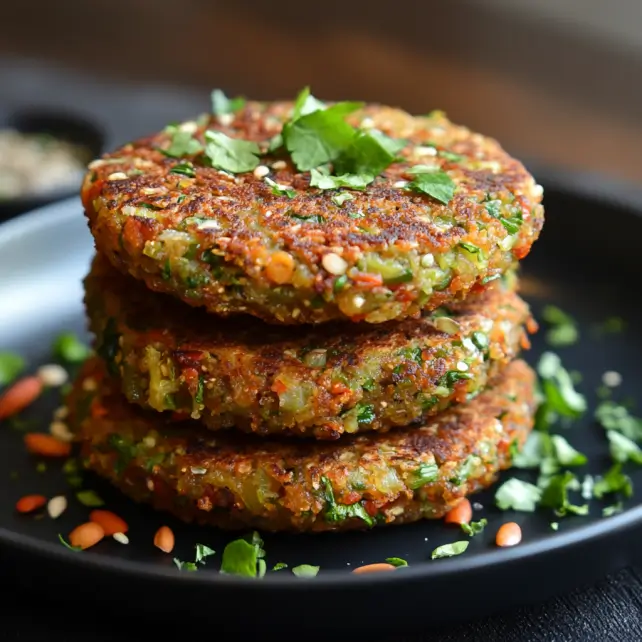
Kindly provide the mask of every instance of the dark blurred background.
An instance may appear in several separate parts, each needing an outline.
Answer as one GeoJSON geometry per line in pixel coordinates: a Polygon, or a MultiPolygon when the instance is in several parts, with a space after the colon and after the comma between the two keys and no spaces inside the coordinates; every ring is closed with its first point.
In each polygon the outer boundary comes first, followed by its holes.
{"type": "Polygon", "coordinates": [[[284,0],[277,2],[190,0],[65,0],[61,2],[27,0],[3,4],[0,26],[0,116],[29,105],[70,108],[97,121],[106,131],[109,146],[207,108],[212,86],[258,98],[292,97],[303,85],[310,84],[315,94],[325,99],[354,98],[392,103],[418,113],[441,107],[452,119],[498,138],[513,153],[548,164],[598,172],[622,179],[642,180],[642,2],[638,0],[464,0],[447,2],[386,2],[382,0],[307,2],[284,0]]]}

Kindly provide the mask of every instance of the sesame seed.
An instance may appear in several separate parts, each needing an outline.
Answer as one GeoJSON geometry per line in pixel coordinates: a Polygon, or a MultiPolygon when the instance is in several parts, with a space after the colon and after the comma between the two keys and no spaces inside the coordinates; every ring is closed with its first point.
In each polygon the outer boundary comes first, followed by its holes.
{"type": "Polygon", "coordinates": [[[405,188],[408,183],[408,181],[402,180],[398,181],[396,181],[393,185],[394,188],[405,188]]]}
{"type": "Polygon", "coordinates": [[[362,307],[365,303],[365,299],[363,296],[359,295],[355,295],[353,298],[353,303],[354,307],[358,309],[362,307]]]}
{"type": "Polygon", "coordinates": [[[457,370],[461,372],[466,372],[469,368],[468,364],[467,364],[463,361],[459,361],[456,365],[457,370]]]}
{"type": "Polygon", "coordinates": [[[50,499],[47,505],[47,511],[51,519],[57,519],[66,510],[67,506],[67,501],[66,497],[61,495],[62,496],[57,496],[50,499]]]}
{"type": "Polygon", "coordinates": [[[68,373],[60,364],[48,364],[38,368],[37,375],[45,387],[59,387],[65,384],[68,379],[68,373]]]}
{"type": "Polygon", "coordinates": [[[322,264],[326,271],[334,275],[339,276],[345,274],[349,264],[341,257],[337,254],[333,253],[328,253],[322,257],[322,264]]]}
{"type": "Polygon", "coordinates": [[[125,534],[121,532],[118,532],[113,534],[113,539],[118,542],[124,545],[126,545],[129,543],[129,539],[126,534],[125,534]]]}
{"type": "Polygon", "coordinates": [[[380,404],[381,408],[386,408],[388,405],[389,404],[385,401],[382,401],[380,404]]]}
{"type": "Polygon", "coordinates": [[[108,176],[108,180],[115,181],[128,179],[128,175],[122,172],[116,172],[109,175],[108,176]]]}
{"type": "Polygon", "coordinates": [[[254,169],[253,173],[256,178],[262,178],[266,176],[270,173],[270,170],[267,166],[263,165],[259,165],[254,169]]]}
{"type": "Polygon", "coordinates": [[[437,151],[435,147],[429,146],[418,146],[414,148],[416,154],[422,156],[437,156],[437,151]]]}
{"type": "Polygon", "coordinates": [[[230,113],[226,114],[222,114],[218,116],[218,119],[221,124],[225,126],[229,126],[234,120],[234,115],[230,113]]]}
{"type": "Polygon", "coordinates": [[[375,125],[373,118],[367,117],[361,121],[361,127],[364,129],[373,128],[375,125]]]}
{"type": "Polygon", "coordinates": [[[602,382],[608,387],[615,387],[619,386],[622,382],[622,377],[620,373],[615,371],[605,371],[602,376],[602,382]]]}
{"type": "Polygon", "coordinates": [[[279,160],[272,163],[272,168],[276,170],[285,169],[287,166],[286,162],[282,160],[279,160]]]}
{"type": "Polygon", "coordinates": [[[66,424],[61,421],[54,421],[49,425],[49,430],[50,434],[61,441],[69,443],[73,440],[73,435],[66,424]]]}
{"type": "Polygon", "coordinates": [[[421,266],[427,268],[432,266],[435,264],[435,260],[433,255],[431,254],[426,254],[422,256],[421,261],[421,266]]]}

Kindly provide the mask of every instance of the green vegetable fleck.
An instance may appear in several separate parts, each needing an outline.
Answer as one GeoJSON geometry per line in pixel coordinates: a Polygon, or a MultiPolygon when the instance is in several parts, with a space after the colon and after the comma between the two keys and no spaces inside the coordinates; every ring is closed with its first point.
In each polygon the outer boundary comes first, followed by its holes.
{"type": "Polygon", "coordinates": [[[437,559],[446,558],[459,555],[466,551],[470,541],[457,541],[451,544],[446,544],[438,547],[432,551],[431,559],[437,559]]]}
{"type": "Polygon", "coordinates": [[[95,491],[91,490],[81,490],[76,493],[76,496],[79,502],[85,506],[90,507],[99,507],[104,505],[104,501],[99,497],[95,491]]]}
{"type": "Polygon", "coordinates": [[[304,564],[292,568],[292,572],[295,576],[307,578],[308,577],[315,577],[318,573],[321,567],[304,564]]]}
{"type": "Polygon", "coordinates": [[[91,353],[90,349],[76,337],[77,336],[69,331],[58,336],[53,345],[53,351],[55,356],[68,363],[80,363],[85,361],[91,353]]]}
{"type": "Polygon", "coordinates": [[[0,352],[0,386],[6,385],[12,382],[24,369],[26,365],[25,360],[20,355],[9,352],[0,352]]]}
{"type": "Polygon", "coordinates": [[[205,154],[214,168],[233,173],[240,173],[252,171],[259,165],[260,150],[257,143],[229,137],[221,132],[207,130],[205,134],[206,145],[205,154]]]}

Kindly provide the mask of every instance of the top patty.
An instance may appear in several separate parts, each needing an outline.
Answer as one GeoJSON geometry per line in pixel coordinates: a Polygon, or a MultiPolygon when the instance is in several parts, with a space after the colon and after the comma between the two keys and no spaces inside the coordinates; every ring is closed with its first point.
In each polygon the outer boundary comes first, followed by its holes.
{"type": "Polygon", "coordinates": [[[366,137],[378,131],[406,145],[396,153],[397,159],[363,189],[322,189],[310,186],[311,172],[300,171],[285,147],[267,153],[268,146],[292,115],[292,103],[248,103],[234,115],[208,116],[126,145],[92,163],[82,186],[83,203],[97,247],[117,268],[143,280],[153,290],[171,293],[193,306],[203,306],[219,316],[245,312],[279,324],[316,323],[340,318],[377,323],[434,309],[446,302],[463,298],[470,290],[498,276],[529,252],[543,225],[542,191],[520,162],[510,157],[495,141],[449,122],[441,112],[416,117],[398,109],[370,104],[345,117],[357,136],[366,137]],[[232,174],[210,165],[226,166],[225,159],[198,151],[207,146],[205,131],[221,133],[230,138],[257,142],[263,154],[255,171],[232,174]],[[438,190],[431,196],[413,187],[417,169],[456,187],[453,195],[438,190]]]}

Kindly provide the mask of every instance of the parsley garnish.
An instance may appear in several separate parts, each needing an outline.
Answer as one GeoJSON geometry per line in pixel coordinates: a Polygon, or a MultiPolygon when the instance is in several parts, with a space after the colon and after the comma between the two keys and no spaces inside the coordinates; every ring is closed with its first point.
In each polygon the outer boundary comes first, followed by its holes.
{"type": "Polygon", "coordinates": [[[0,352],[0,386],[10,384],[24,369],[26,364],[24,359],[20,355],[9,352],[0,352]]]}
{"type": "Polygon", "coordinates": [[[496,505],[502,510],[514,510],[528,512],[533,512],[541,498],[542,492],[538,487],[534,485],[516,478],[511,478],[502,484],[496,492],[495,497],[496,505]]]}
{"type": "Polygon", "coordinates": [[[605,401],[599,404],[595,412],[595,418],[605,429],[618,431],[631,440],[636,441],[642,441],[642,419],[632,416],[629,412],[626,407],[611,401],[605,401]]]}
{"type": "Polygon", "coordinates": [[[99,507],[104,505],[104,501],[99,497],[95,491],[91,490],[81,490],[76,493],[76,497],[80,503],[87,507],[99,507]]]}
{"type": "Polygon", "coordinates": [[[469,542],[467,541],[457,541],[451,544],[446,544],[438,547],[432,551],[431,560],[450,557],[462,554],[468,548],[469,542]]]}
{"type": "Polygon", "coordinates": [[[173,560],[179,570],[194,571],[198,569],[197,564],[205,564],[206,558],[215,554],[214,550],[202,544],[195,544],[195,558],[194,562],[183,562],[175,558],[173,560]]]}
{"type": "Polygon", "coordinates": [[[292,572],[295,576],[300,577],[314,577],[318,574],[320,567],[304,564],[292,568],[292,572]]]}
{"type": "Polygon", "coordinates": [[[273,194],[279,196],[284,195],[291,199],[296,196],[296,192],[294,189],[288,188],[277,183],[268,177],[263,178],[270,187],[273,194]]]}
{"type": "Polygon", "coordinates": [[[353,200],[354,196],[350,192],[344,191],[333,195],[331,198],[332,202],[338,206],[342,206],[346,201],[353,200]]]}
{"type": "Polygon", "coordinates": [[[332,485],[328,477],[322,476],[320,481],[323,485],[325,494],[326,505],[325,520],[331,523],[343,521],[349,518],[360,518],[370,527],[374,526],[374,520],[367,512],[361,503],[357,503],[350,505],[341,504],[336,502],[332,485]]]}
{"type": "Polygon", "coordinates": [[[631,461],[637,464],[642,464],[642,451],[636,443],[624,435],[614,430],[606,431],[609,442],[609,448],[612,459],[617,462],[622,462],[631,461]]]}
{"type": "Polygon", "coordinates": [[[412,472],[407,481],[407,484],[410,489],[415,490],[429,483],[436,481],[439,476],[439,467],[434,463],[428,464],[424,463],[412,472]]]}
{"type": "Polygon", "coordinates": [[[238,575],[248,577],[262,577],[265,571],[265,562],[262,558],[266,555],[262,547],[263,542],[258,533],[254,532],[250,541],[243,538],[238,539],[228,543],[224,550],[220,572],[224,573],[238,575]]]}
{"type": "Polygon", "coordinates": [[[276,563],[272,569],[272,571],[277,571],[288,568],[288,566],[286,563],[280,562],[278,563],[276,563]]]}
{"type": "Polygon", "coordinates": [[[499,220],[507,232],[512,235],[517,233],[522,225],[523,219],[522,213],[520,209],[516,207],[513,212],[513,216],[508,218],[502,215],[500,210],[502,203],[498,200],[488,200],[485,204],[487,212],[490,216],[499,220]]]}
{"type": "Polygon", "coordinates": [[[424,165],[418,165],[407,170],[407,172],[415,176],[414,180],[409,183],[407,187],[412,190],[426,194],[432,197],[443,204],[447,204],[452,200],[457,186],[447,173],[442,170],[437,169],[424,165]]]}
{"type": "Polygon", "coordinates": [[[619,513],[623,511],[624,507],[622,502],[619,501],[612,505],[607,506],[602,509],[602,517],[609,517],[619,513]]]}
{"type": "Polygon", "coordinates": [[[171,125],[165,128],[166,133],[170,134],[171,138],[169,147],[165,149],[158,149],[165,155],[174,158],[180,158],[186,156],[192,156],[200,153],[203,149],[199,141],[193,136],[192,132],[181,129],[180,126],[171,125]]]}
{"type": "Polygon", "coordinates": [[[543,489],[541,498],[540,505],[554,509],[556,515],[563,516],[569,513],[580,515],[588,515],[588,504],[580,505],[571,504],[568,498],[568,490],[580,490],[580,485],[575,475],[571,471],[567,471],[561,474],[555,475],[549,479],[546,485],[543,489]]]}
{"type": "Polygon", "coordinates": [[[567,417],[576,418],[585,412],[587,406],[585,397],[576,391],[569,373],[563,368],[559,355],[549,352],[545,352],[540,359],[537,369],[542,381],[542,390],[545,400],[543,405],[545,410],[567,417]]]}
{"type": "Polygon", "coordinates": [[[196,176],[195,170],[193,165],[190,161],[186,161],[178,164],[173,167],[169,172],[172,173],[186,176],[192,178],[196,176]]]}
{"type": "Polygon", "coordinates": [[[260,151],[257,143],[229,137],[221,132],[207,130],[205,134],[206,145],[205,154],[214,168],[233,173],[240,173],[252,171],[259,165],[259,157],[260,151]]]}
{"type": "Polygon", "coordinates": [[[244,97],[238,96],[234,98],[228,98],[222,90],[218,89],[214,89],[211,93],[212,109],[212,113],[218,116],[228,114],[235,113],[242,109],[246,105],[246,100],[244,97]]]}
{"type": "Polygon", "coordinates": [[[298,95],[295,101],[291,120],[294,121],[300,117],[316,111],[322,110],[326,109],[326,105],[311,95],[309,87],[305,87],[298,95]]]}
{"type": "Polygon", "coordinates": [[[370,404],[357,404],[357,419],[358,423],[363,424],[370,424],[375,420],[376,416],[374,405],[370,404]]]}
{"type": "Polygon", "coordinates": [[[338,176],[332,176],[326,168],[320,167],[311,170],[310,186],[325,190],[330,189],[335,189],[344,187],[359,190],[364,189],[368,184],[374,180],[374,175],[345,174],[338,176]]]}
{"type": "Polygon", "coordinates": [[[408,565],[407,561],[401,558],[395,557],[390,557],[392,558],[387,558],[386,557],[385,562],[390,564],[398,568],[401,567],[407,567],[408,565]]]}
{"type": "Polygon", "coordinates": [[[58,336],[53,345],[53,351],[56,356],[62,360],[69,363],[79,363],[85,361],[91,353],[91,350],[84,344],[71,332],[66,332],[58,336]]]}
{"type": "Polygon", "coordinates": [[[358,131],[354,136],[351,144],[342,155],[338,157],[334,165],[335,173],[340,174],[354,174],[364,176],[371,176],[372,180],[396,160],[398,151],[405,146],[406,141],[392,139],[376,130],[358,131]]]}
{"type": "Polygon", "coordinates": [[[478,534],[482,532],[487,524],[487,518],[483,518],[477,522],[463,523],[462,522],[461,527],[464,532],[471,537],[478,534]]]}
{"type": "Polygon", "coordinates": [[[577,342],[579,338],[579,332],[576,324],[572,317],[567,314],[557,307],[552,305],[548,305],[543,308],[542,317],[550,327],[546,335],[546,339],[549,344],[555,347],[559,347],[571,345],[577,342]]]}
{"type": "Polygon", "coordinates": [[[552,435],[551,439],[556,459],[563,466],[580,466],[587,463],[587,457],[572,447],[565,438],[559,435],[552,435]]]}
{"type": "Polygon", "coordinates": [[[623,495],[626,498],[630,498],[633,493],[633,487],[631,479],[627,475],[622,472],[622,463],[615,463],[605,475],[595,480],[593,488],[593,496],[599,499],[603,498],[605,495],[618,493],[623,495]]]}

